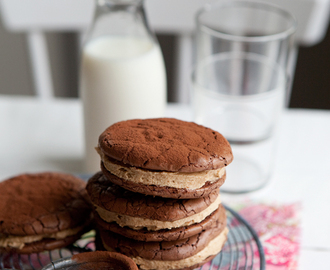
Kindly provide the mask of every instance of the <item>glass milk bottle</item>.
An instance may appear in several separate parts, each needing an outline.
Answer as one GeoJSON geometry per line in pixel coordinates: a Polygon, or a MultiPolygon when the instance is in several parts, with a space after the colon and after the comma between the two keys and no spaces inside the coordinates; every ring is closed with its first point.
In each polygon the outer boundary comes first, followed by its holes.
{"type": "Polygon", "coordinates": [[[80,79],[80,93],[83,103],[85,134],[85,172],[92,173],[100,170],[100,159],[95,150],[99,135],[109,126],[118,121],[136,118],[151,118],[164,116],[166,101],[166,76],[163,58],[160,48],[155,36],[151,31],[147,23],[142,0],[96,0],[96,9],[93,23],[83,47],[82,52],[80,79]]]}

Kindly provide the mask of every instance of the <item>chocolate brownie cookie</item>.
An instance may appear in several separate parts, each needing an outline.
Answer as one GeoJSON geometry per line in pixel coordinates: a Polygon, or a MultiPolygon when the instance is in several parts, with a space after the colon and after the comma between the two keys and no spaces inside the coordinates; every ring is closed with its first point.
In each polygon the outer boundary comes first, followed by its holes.
{"type": "Polygon", "coordinates": [[[221,178],[214,182],[207,182],[201,187],[196,189],[182,188],[178,188],[165,186],[149,185],[138,183],[118,177],[107,170],[104,166],[102,161],[101,165],[101,169],[104,174],[111,182],[124,188],[131,191],[141,193],[146,195],[157,196],[167,198],[188,199],[199,198],[207,196],[214,191],[218,191],[220,187],[225,181],[226,175],[225,171],[221,178]]]}
{"type": "Polygon", "coordinates": [[[138,270],[137,266],[132,259],[122,254],[116,252],[100,251],[96,251],[92,252],[87,252],[73,255],[72,258],[73,266],[65,269],[88,270],[96,269],[97,270],[104,269],[129,270],[138,270]]]}
{"type": "Polygon", "coordinates": [[[170,118],[158,118],[156,119],[138,119],[119,122],[107,128],[100,136],[97,150],[100,155],[103,164],[102,168],[108,179],[132,191],[150,195],[172,198],[193,198],[207,196],[210,192],[219,188],[225,180],[225,168],[233,159],[231,148],[227,140],[218,132],[197,124],[170,118]]]}
{"type": "Polygon", "coordinates": [[[127,238],[109,231],[100,231],[103,246],[106,250],[119,252],[132,258],[139,267],[141,269],[193,269],[203,264],[214,257],[218,253],[219,253],[227,238],[228,229],[226,228],[224,223],[219,219],[215,227],[204,231],[188,238],[175,241],[149,242],[138,241],[127,238]]]}
{"type": "Polygon", "coordinates": [[[168,229],[164,229],[156,231],[152,231],[145,228],[138,230],[134,230],[128,227],[122,227],[114,222],[108,223],[101,219],[96,212],[94,216],[97,224],[103,230],[108,230],[134,240],[149,242],[162,241],[173,241],[183,239],[185,239],[209,229],[215,227],[218,221],[221,220],[226,225],[226,215],[224,207],[221,204],[218,209],[202,221],[191,225],[177,228],[168,229]]]}
{"type": "Polygon", "coordinates": [[[62,173],[44,172],[46,173],[27,174],[23,174],[9,179],[0,183],[0,251],[23,253],[31,253],[63,247],[77,240],[86,229],[90,222],[91,212],[92,208],[85,188],[86,185],[84,181],[71,175],[62,173]]]}
{"type": "Polygon", "coordinates": [[[126,226],[135,230],[139,230],[145,228],[153,231],[183,227],[201,222],[216,210],[217,210],[221,202],[218,190],[215,190],[206,197],[195,199],[187,199],[183,200],[149,196],[139,193],[135,193],[124,189],[114,184],[105,177],[102,172],[98,172],[89,180],[86,188],[91,200],[95,207],[96,211],[101,218],[108,223],[115,222],[122,227],[126,226]]]}

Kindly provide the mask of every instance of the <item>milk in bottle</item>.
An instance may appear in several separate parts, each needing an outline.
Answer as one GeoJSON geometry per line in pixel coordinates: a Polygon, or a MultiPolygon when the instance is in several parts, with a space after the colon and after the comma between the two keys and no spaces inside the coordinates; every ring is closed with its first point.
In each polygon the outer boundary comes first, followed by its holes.
{"type": "Polygon", "coordinates": [[[85,172],[92,173],[100,170],[100,159],[94,149],[97,145],[99,135],[109,126],[118,121],[136,118],[148,118],[164,116],[166,101],[166,77],[163,57],[158,43],[145,22],[142,1],[138,0],[103,0],[98,2],[92,34],[83,47],[82,52],[80,80],[80,92],[83,103],[85,134],[85,172]]]}

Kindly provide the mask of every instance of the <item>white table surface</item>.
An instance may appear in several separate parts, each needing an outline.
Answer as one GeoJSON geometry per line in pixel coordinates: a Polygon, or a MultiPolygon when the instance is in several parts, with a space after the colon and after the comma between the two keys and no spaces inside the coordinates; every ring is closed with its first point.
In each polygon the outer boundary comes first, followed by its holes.
{"type": "MultiPolygon", "coordinates": [[[[301,224],[302,228],[302,244],[299,265],[299,270],[309,270],[313,269],[330,270],[330,147],[330,111],[290,109],[284,112],[282,117],[279,142],[276,155],[275,171],[268,186],[261,190],[247,195],[237,195],[233,198],[238,200],[247,198],[251,199],[277,203],[294,202],[301,202],[302,206],[301,224]]],[[[57,99],[46,103],[33,98],[0,96],[0,181],[23,172],[58,171],[73,173],[82,173],[83,142],[82,123],[82,111],[80,102],[75,99],[57,99]]],[[[192,114],[188,107],[170,105],[165,115],[186,120],[192,120],[192,114]]],[[[229,195],[223,195],[223,201],[234,199],[229,195]]]]}

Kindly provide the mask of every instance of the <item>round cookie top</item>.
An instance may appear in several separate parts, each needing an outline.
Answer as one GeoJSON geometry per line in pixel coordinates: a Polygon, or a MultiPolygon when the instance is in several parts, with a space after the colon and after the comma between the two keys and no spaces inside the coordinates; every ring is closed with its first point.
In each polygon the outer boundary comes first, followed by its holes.
{"type": "Polygon", "coordinates": [[[229,142],[219,133],[213,130],[192,122],[188,122],[170,118],[156,118],[152,119],[137,119],[124,121],[116,123],[106,129],[99,137],[99,146],[102,152],[109,157],[128,165],[150,170],[157,170],[173,172],[195,172],[216,169],[226,166],[232,161],[233,157],[229,142]]]}
{"type": "Polygon", "coordinates": [[[78,264],[78,267],[73,269],[85,270],[100,269],[106,269],[129,270],[138,270],[138,268],[134,261],[130,258],[122,254],[116,252],[102,251],[95,251],[93,252],[87,252],[76,254],[72,256],[72,261],[78,264]]]}
{"type": "Polygon", "coordinates": [[[69,174],[49,172],[44,173],[24,174],[16,176],[0,183],[0,235],[14,235],[19,236],[48,234],[80,226],[86,223],[91,212],[91,206],[89,202],[87,193],[85,189],[86,183],[82,180],[69,174]]]}

